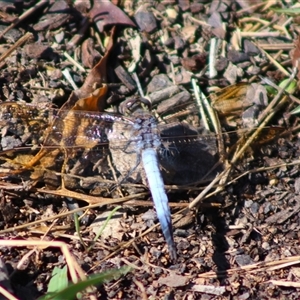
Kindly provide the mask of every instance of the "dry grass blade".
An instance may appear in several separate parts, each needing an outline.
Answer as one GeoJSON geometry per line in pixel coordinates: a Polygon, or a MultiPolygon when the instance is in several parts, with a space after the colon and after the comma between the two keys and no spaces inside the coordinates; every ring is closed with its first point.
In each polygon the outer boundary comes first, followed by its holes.
{"type": "Polygon", "coordinates": [[[78,264],[76,260],[71,253],[67,244],[57,241],[41,241],[7,240],[1,240],[0,242],[0,246],[5,247],[53,247],[61,249],[62,252],[66,260],[69,269],[70,275],[72,282],[76,283],[79,279],[85,281],[86,277],[84,272],[78,264]]]}
{"type": "MultiPolygon", "coordinates": [[[[45,218],[41,220],[30,222],[26,224],[6,229],[0,231],[0,234],[11,232],[34,226],[43,222],[51,221],[60,217],[64,217],[76,213],[80,212],[86,209],[89,209],[101,206],[101,205],[116,204],[122,203],[129,200],[134,199],[137,197],[141,197],[146,194],[142,193],[140,194],[133,195],[118,199],[105,198],[86,196],[87,198],[92,197],[92,202],[94,204],[79,208],[57,215],[45,218]]],[[[60,196],[70,197],[76,199],[82,200],[83,197],[82,194],[65,190],[51,191],[40,189],[39,192],[44,193],[60,196]]]]}
{"type": "Polygon", "coordinates": [[[13,23],[0,33],[0,39],[10,30],[13,28],[22,21],[26,18],[31,15],[36,11],[48,3],[48,0],[42,0],[39,2],[33,7],[29,9],[13,22],[13,23]]]}
{"type": "MultiPolygon", "coordinates": [[[[271,102],[262,114],[258,120],[260,125],[252,132],[250,132],[247,141],[243,145],[233,156],[231,163],[233,165],[242,157],[245,151],[257,137],[259,134],[272,118],[278,110],[279,111],[288,99],[285,95],[282,100],[280,100],[285,90],[296,76],[296,69],[295,69],[289,80],[284,88],[280,90],[275,98],[271,102]]],[[[189,207],[192,208],[198,205],[203,198],[215,184],[220,183],[220,187],[217,188],[217,191],[221,191],[231,171],[231,166],[229,166],[211,182],[205,190],[200,194],[190,203],[189,207]]],[[[238,144],[242,141],[240,141],[236,144],[238,144]]]]}
{"type": "Polygon", "coordinates": [[[33,37],[33,34],[29,32],[27,32],[24,36],[19,39],[16,43],[0,56],[0,62],[1,62],[6,58],[14,51],[20,47],[22,45],[33,37]]]}
{"type": "MultiPolygon", "coordinates": [[[[246,273],[256,273],[264,271],[271,271],[283,269],[289,266],[295,265],[299,263],[299,256],[295,256],[287,258],[270,262],[257,263],[245,266],[242,266],[238,268],[235,268],[227,270],[228,274],[234,274],[235,272],[246,273]]],[[[210,278],[215,278],[219,276],[225,275],[225,272],[209,272],[201,274],[200,273],[199,277],[210,278]]]]}

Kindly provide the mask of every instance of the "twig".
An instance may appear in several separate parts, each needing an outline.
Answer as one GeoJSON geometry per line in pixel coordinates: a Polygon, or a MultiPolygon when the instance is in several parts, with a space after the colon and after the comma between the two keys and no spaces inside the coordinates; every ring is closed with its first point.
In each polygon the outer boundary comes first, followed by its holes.
{"type": "Polygon", "coordinates": [[[15,298],[11,293],[4,289],[4,287],[0,286],[0,294],[1,294],[5,297],[7,298],[5,299],[12,300],[17,300],[20,298],[15,298]]]}
{"type": "MultiPolygon", "coordinates": [[[[41,223],[50,221],[58,218],[67,216],[84,210],[98,207],[111,204],[111,205],[125,202],[129,200],[136,199],[136,198],[145,196],[148,193],[139,193],[141,194],[136,194],[124,197],[125,198],[116,198],[116,199],[97,197],[92,197],[93,198],[98,198],[98,203],[96,203],[79,208],[53,216],[36,221],[21,225],[5,229],[0,231],[0,234],[11,232],[18,230],[21,230],[41,223]]],[[[61,190],[53,191],[49,190],[37,189],[37,191],[42,193],[53,194],[54,191],[54,195],[66,196],[66,191],[62,192],[61,190]]],[[[71,193],[69,197],[74,197],[72,198],[83,200],[89,202],[84,198],[87,198],[92,196],[86,195],[82,195],[82,193],[80,198],[79,196],[80,194],[75,192],[67,191],[71,193]]]]}
{"type": "Polygon", "coordinates": [[[137,72],[133,72],[132,74],[136,83],[137,87],[138,87],[138,91],[139,91],[141,97],[144,98],[145,96],[142,88],[138,77],[136,73],[137,72]]]}
{"type": "MultiPolygon", "coordinates": [[[[256,138],[257,136],[263,129],[270,120],[281,107],[287,101],[288,97],[286,96],[278,103],[285,90],[285,88],[289,85],[296,75],[297,69],[295,68],[292,75],[290,77],[285,86],[281,89],[277,95],[271,102],[261,115],[258,120],[259,126],[253,131],[251,135],[239,150],[235,154],[231,161],[231,164],[234,165],[238,160],[243,155],[245,151],[256,138]]],[[[226,180],[231,170],[231,166],[229,166],[219,175],[213,180],[213,184],[209,184],[209,188],[207,188],[198,195],[189,206],[191,208],[196,206],[206,195],[210,189],[215,183],[220,182],[221,186],[217,188],[216,193],[223,189],[222,181],[226,180]]],[[[241,145],[241,139],[236,143],[241,145]]]]}
{"type": "MultiPolygon", "coordinates": [[[[273,59],[276,60],[280,57],[283,52],[283,50],[278,51],[274,56],[273,59]]],[[[271,64],[269,64],[265,66],[262,69],[262,73],[266,73],[266,72],[271,66],[271,64]]],[[[255,81],[258,76],[259,75],[255,75],[253,76],[249,79],[249,83],[251,83],[255,81]]]]}
{"type": "Polygon", "coordinates": [[[81,280],[86,280],[86,277],[83,271],[71,253],[66,243],[59,241],[45,241],[23,240],[0,240],[0,246],[2,247],[6,246],[7,247],[28,247],[32,246],[35,247],[49,247],[60,248],[65,258],[69,268],[70,276],[72,278],[72,282],[74,283],[78,282],[78,274],[81,280]]]}
{"type": "Polygon", "coordinates": [[[4,60],[7,57],[15,50],[27,41],[27,40],[32,38],[33,36],[33,34],[29,32],[27,32],[24,36],[19,39],[15,44],[4,53],[0,56],[0,62],[4,60]]]}
{"type": "Polygon", "coordinates": [[[266,50],[290,50],[294,48],[296,46],[292,43],[275,43],[271,44],[263,43],[259,43],[257,44],[261,49],[266,50]]]}
{"type": "MultiPolygon", "coordinates": [[[[238,17],[245,14],[245,13],[250,12],[250,13],[257,9],[257,8],[261,8],[259,7],[263,6],[267,4],[264,2],[260,2],[262,3],[255,4],[251,6],[244,8],[240,10],[236,13],[238,17]]],[[[277,2],[275,1],[267,1],[275,4],[277,2]]]]}
{"type": "Polygon", "coordinates": [[[76,46],[81,40],[84,36],[84,35],[87,30],[89,26],[89,19],[85,17],[84,17],[80,23],[79,32],[75,34],[72,38],[67,44],[67,49],[70,49],[76,46]]]}
{"type": "Polygon", "coordinates": [[[282,36],[282,33],[278,32],[241,32],[241,37],[250,37],[254,38],[271,37],[278,37],[282,36]]]}
{"type": "Polygon", "coordinates": [[[278,69],[285,75],[288,76],[290,76],[290,73],[283,68],[275,59],[260,47],[258,43],[253,42],[260,50],[278,69]]]}
{"type": "Polygon", "coordinates": [[[78,88],[71,75],[70,74],[69,70],[68,69],[64,69],[62,72],[62,73],[70,84],[74,90],[77,90],[78,88]]]}
{"type": "Polygon", "coordinates": [[[268,21],[266,21],[260,18],[254,17],[245,17],[241,19],[240,18],[239,23],[245,23],[250,22],[250,23],[254,22],[256,23],[258,22],[263,24],[264,25],[268,26],[271,23],[268,21]]]}
{"type": "Polygon", "coordinates": [[[20,17],[13,21],[11,25],[10,25],[4,30],[0,33],[0,39],[10,30],[13,28],[22,21],[34,12],[49,2],[48,0],[43,0],[39,2],[35,5],[35,6],[31,8],[21,15],[20,17]]]}
{"type": "Polygon", "coordinates": [[[209,78],[214,78],[217,74],[217,70],[215,68],[216,61],[217,47],[217,40],[216,38],[212,38],[211,40],[209,52],[209,78]]]}
{"type": "Polygon", "coordinates": [[[203,105],[201,99],[199,86],[197,84],[195,79],[193,77],[192,80],[192,84],[196,101],[196,104],[199,109],[199,112],[201,116],[204,126],[207,129],[205,130],[210,130],[210,129],[206,116],[203,105]]]}
{"type": "Polygon", "coordinates": [[[83,72],[87,72],[86,71],[79,63],[80,62],[78,62],[74,59],[66,52],[63,53],[66,58],[81,71],[83,72]]]}
{"type": "Polygon", "coordinates": [[[108,154],[107,158],[108,166],[110,167],[113,177],[113,178],[115,181],[116,183],[117,181],[117,189],[119,193],[120,196],[123,197],[124,197],[124,196],[120,187],[118,183],[118,180],[115,169],[114,170],[113,164],[111,160],[111,158],[108,154]]]}

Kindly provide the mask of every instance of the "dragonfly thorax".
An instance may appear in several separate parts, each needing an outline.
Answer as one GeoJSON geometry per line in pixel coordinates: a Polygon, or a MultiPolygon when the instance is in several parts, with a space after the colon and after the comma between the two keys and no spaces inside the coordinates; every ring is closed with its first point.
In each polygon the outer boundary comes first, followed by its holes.
{"type": "Polygon", "coordinates": [[[141,150],[149,148],[158,148],[161,144],[159,132],[157,126],[157,122],[155,118],[150,114],[142,113],[144,114],[139,115],[136,119],[133,126],[134,131],[135,131],[133,136],[137,137],[136,138],[135,142],[137,142],[137,150],[141,150]]]}

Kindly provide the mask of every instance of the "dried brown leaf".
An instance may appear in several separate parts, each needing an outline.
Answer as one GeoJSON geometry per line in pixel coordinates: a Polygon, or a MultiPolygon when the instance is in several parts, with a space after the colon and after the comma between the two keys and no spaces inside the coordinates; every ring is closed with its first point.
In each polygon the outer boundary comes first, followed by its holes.
{"type": "Polygon", "coordinates": [[[103,31],[105,26],[110,25],[120,25],[131,26],[135,27],[135,25],[127,15],[119,8],[109,1],[105,1],[98,0],[94,1],[94,5],[90,12],[90,17],[92,21],[96,23],[97,27],[101,33],[103,31]]]}
{"type": "Polygon", "coordinates": [[[99,52],[94,48],[94,44],[92,39],[90,38],[89,38],[83,42],[82,47],[82,55],[81,53],[82,58],[82,62],[85,67],[89,68],[93,68],[98,60],[99,60],[100,56],[99,52]]]}
{"type": "MultiPolygon", "coordinates": [[[[292,63],[293,67],[297,67],[299,71],[300,61],[300,36],[298,36],[298,39],[294,41],[295,47],[293,50],[292,49],[290,54],[292,61],[292,63]]],[[[297,78],[300,79],[300,70],[297,75],[297,78]]]]}
{"type": "MultiPolygon", "coordinates": [[[[78,124],[78,118],[75,118],[72,112],[76,110],[95,111],[103,111],[104,107],[106,94],[107,90],[107,86],[102,84],[106,82],[106,65],[108,57],[113,46],[113,39],[115,28],[113,28],[107,50],[105,54],[98,63],[91,71],[87,77],[82,87],[77,90],[72,92],[67,102],[63,106],[60,111],[70,110],[70,114],[65,117],[57,117],[51,127],[56,126],[64,128],[63,137],[67,136],[71,132],[76,131],[76,127],[78,124]],[[60,122],[64,122],[63,126],[60,122]],[[100,88],[96,88],[100,86],[100,88]]],[[[49,156],[53,159],[57,155],[56,150],[48,152],[50,151],[43,147],[30,162],[26,164],[26,169],[31,168],[41,161],[42,157],[49,156]]],[[[49,136],[51,139],[51,131],[49,131],[48,135],[45,139],[45,145],[47,142],[49,136]]],[[[86,144],[81,141],[76,141],[82,145],[86,144]]],[[[95,145],[88,144],[87,147],[92,147],[95,145]]]]}
{"type": "Polygon", "coordinates": [[[105,103],[107,91],[108,89],[106,84],[105,83],[102,87],[96,90],[87,97],[78,100],[72,109],[73,110],[92,111],[103,111],[105,103]]]}
{"type": "MultiPolygon", "coordinates": [[[[65,110],[71,109],[75,105],[78,100],[88,97],[98,88],[102,86],[102,84],[107,82],[107,62],[108,58],[113,46],[113,39],[115,31],[115,28],[113,28],[109,42],[105,54],[90,72],[86,78],[84,83],[81,88],[77,90],[72,92],[67,102],[63,105],[62,109],[65,110]]],[[[99,109],[99,111],[103,110],[102,105],[99,109]]]]}
{"type": "Polygon", "coordinates": [[[212,99],[212,104],[213,108],[217,111],[219,116],[226,119],[226,123],[231,123],[233,118],[239,118],[244,110],[248,107],[254,103],[251,101],[245,101],[247,100],[246,96],[250,85],[245,83],[240,83],[238,84],[232,85],[220,90],[216,95],[216,97],[212,99]]]}

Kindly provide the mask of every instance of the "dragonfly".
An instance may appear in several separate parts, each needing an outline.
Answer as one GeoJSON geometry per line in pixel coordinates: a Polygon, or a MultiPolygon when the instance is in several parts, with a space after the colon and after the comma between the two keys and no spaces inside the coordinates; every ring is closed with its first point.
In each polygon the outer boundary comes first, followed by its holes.
{"type": "Polygon", "coordinates": [[[40,151],[59,148],[70,156],[79,148],[89,149],[83,152],[87,158],[90,149],[96,151],[100,148],[108,148],[114,165],[122,177],[133,182],[141,181],[149,186],[157,216],[161,226],[162,232],[166,241],[171,259],[175,261],[177,257],[176,246],[174,241],[171,214],[168,202],[168,198],[165,188],[165,183],[180,184],[185,184],[199,180],[217,160],[217,149],[216,140],[213,135],[206,135],[199,129],[182,122],[175,122],[167,124],[159,124],[156,118],[148,111],[137,109],[130,116],[103,112],[92,112],[71,110],[66,112],[52,109],[43,110],[33,106],[13,103],[2,103],[0,107],[0,125],[2,138],[1,143],[2,150],[16,149],[25,145],[38,145],[42,143],[44,148],[40,151]],[[17,141],[14,137],[20,137],[17,141]]]}

